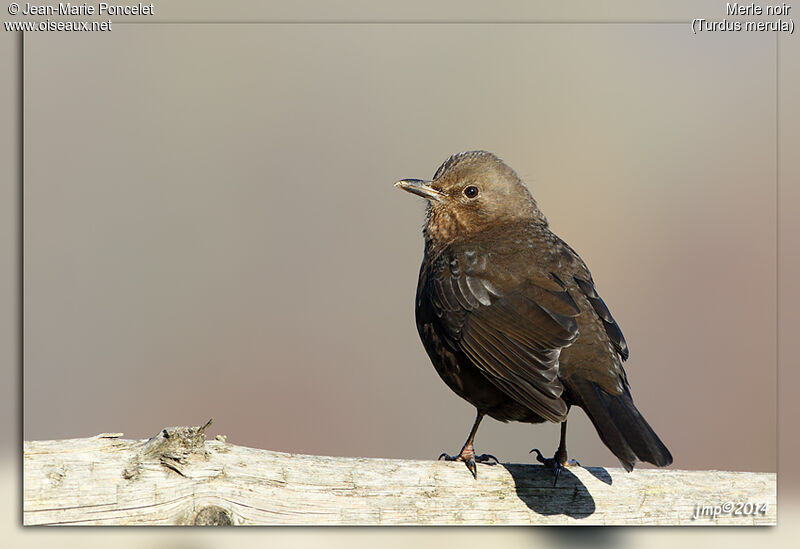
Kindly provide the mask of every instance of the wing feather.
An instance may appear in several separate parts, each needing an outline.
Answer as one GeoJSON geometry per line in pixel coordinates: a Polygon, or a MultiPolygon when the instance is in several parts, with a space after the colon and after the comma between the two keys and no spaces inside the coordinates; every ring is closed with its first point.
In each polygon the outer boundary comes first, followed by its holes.
{"type": "Polygon", "coordinates": [[[577,317],[580,311],[561,281],[553,275],[542,275],[509,282],[508,276],[499,280],[486,270],[487,260],[473,250],[460,258],[456,249],[448,256],[439,258],[438,264],[432,268],[422,296],[427,298],[434,314],[429,316],[448,348],[459,350],[493,384],[512,398],[548,420],[561,421],[566,416],[567,407],[561,396],[564,388],[558,377],[558,361],[561,349],[569,345],[578,337],[577,317]]]}
{"type": "Polygon", "coordinates": [[[595,312],[601,320],[607,335],[624,362],[629,356],[629,350],[627,344],[619,326],[611,314],[605,303],[596,291],[593,281],[575,277],[575,280],[581,290],[586,296],[588,300],[595,312]]]}

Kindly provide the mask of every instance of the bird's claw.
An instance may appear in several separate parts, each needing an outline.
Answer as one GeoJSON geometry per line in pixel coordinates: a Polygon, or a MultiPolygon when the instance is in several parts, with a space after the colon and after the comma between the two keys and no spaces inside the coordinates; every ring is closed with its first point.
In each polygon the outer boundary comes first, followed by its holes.
{"type": "Polygon", "coordinates": [[[482,454],[475,457],[475,461],[479,463],[483,463],[489,465],[494,465],[499,464],[499,460],[493,455],[489,454],[482,454]]]}
{"type": "Polygon", "coordinates": [[[537,455],[537,459],[540,463],[547,464],[547,463],[551,458],[545,458],[538,448],[535,448],[531,450],[530,449],[529,453],[534,453],[534,451],[537,455]]]}
{"type": "Polygon", "coordinates": [[[499,463],[499,460],[494,456],[490,454],[483,454],[475,456],[473,452],[466,452],[463,450],[458,456],[451,456],[446,453],[441,454],[438,459],[448,461],[463,461],[475,479],[477,479],[477,463],[482,463],[488,465],[495,465],[499,463]]]}
{"type": "Polygon", "coordinates": [[[565,466],[580,466],[580,463],[574,459],[566,459],[557,452],[553,458],[545,458],[541,452],[538,449],[534,448],[529,453],[535,452],[537,461],[554,470],[554,475],[553,486],[555,487],[561,471],[565,466]]]}

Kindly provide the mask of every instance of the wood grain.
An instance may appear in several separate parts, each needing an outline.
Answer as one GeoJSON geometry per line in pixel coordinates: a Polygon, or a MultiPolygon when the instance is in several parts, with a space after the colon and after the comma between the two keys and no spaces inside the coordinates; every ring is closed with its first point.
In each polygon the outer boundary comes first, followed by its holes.
{"type": "Polygon", "coordinates": [[[330,525],[465,524],[693,524],[775,525],[776,521],[776,474],[770,473],[638,469],[629,474],[620,469],[572,467],[562,473],[557,486],[553,488],[551,471],[542,466],[525,464],[478,465],[478,480],[474,480],[462,463],[297,455],[231,445],[223,440],[205,441],[204,427],[178,427],[165,429],[147,441],[123,440],[118,433],[82,439],[24,442],[24,524],[29,525],[217,525],[326,524],[330,525]],[[698,506],[722,506],[725,502],[767,504],[763,513],[733,515],[733,511],[692,519],[698,506]]]}

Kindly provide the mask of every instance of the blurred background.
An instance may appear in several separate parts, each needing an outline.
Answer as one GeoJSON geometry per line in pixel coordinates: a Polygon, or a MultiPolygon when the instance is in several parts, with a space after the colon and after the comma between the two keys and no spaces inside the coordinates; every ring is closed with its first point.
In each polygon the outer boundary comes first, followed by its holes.
{"type": "MultiPolygon", "coordinates": [[[[691,35],[687,24],[548,24],[323,24],[117,25],[110,34],[31,33],[25,36],[24,342],[24,439],[72,438],[115,430],[130,438],[147,438],[164,426],[215,421],[210,434],[223,433],[231,443],[283,451],[333,455],[434,459],[441,451],[458,451],[473,419],[473,410],[440,381],[418,341],[413,319],[413,298],[422,247],[424,204],[391,186],[400,177],[428,178],[449,154],[478,147],[497,153],[525,179],[555,231],[582,255],[632,348],[627,370],[636,403],[673,452],[676,468],[776,471],[776,319],[792,307],[776,307],[776,266],[792,269],[793,255],[776,261],[776,132],[797,140],[796,107],[776,121],[776,54],[774,33],[691,35]]],[[[508,461],[530,462],[529,449],[555,450],[558,426],[487,423],[479,431],[476,447],[508,461]]],[[[570,454],[586,465],[618,466],[580,410],[570,413],[570,454]]],[[[797,91],[797,74],[786,71],[782,85],[797,91]]]]}
{"type": "MultiPolygon", "coordinates": [[[[715,35],[687,41],[685,27],[673,25],[511,25],[313,24],[309,25],[127,25],[109,34],[32,34],[26,38],[25,192],[24,439],[76,438],[114,430],[135,438],[149,437],[165,425],[196,424],[215,417],[214,429],[236,444],[300,453],[429,459],[461,448],[474,412],[439,380],[418,339],[413,318],[413,301],[422,248],[423,201],[393,189],[392,182],[405,177],[428,178],[450,153],[477,148],[494,151],[525,179],[557,233],[580,252],[630,343],[629,377],[638,406],[671,449],[677,468],[775,471],[775,38],[765,33],[747,40],[715,35]]],[[[531,447],[555,451],[558,427],[489,423],[480,430],[476,445],[509,461],[528,461],[531,447]]],[[[584,464],[617,466],[580,410],[570,424],[570,452],[584,464]]]]}

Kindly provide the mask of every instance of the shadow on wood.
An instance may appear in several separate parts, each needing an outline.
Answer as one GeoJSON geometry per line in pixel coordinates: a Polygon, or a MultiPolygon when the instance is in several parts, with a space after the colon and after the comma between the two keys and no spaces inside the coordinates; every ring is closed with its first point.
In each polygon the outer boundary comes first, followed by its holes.
{"type": "Polygon", "coordinates": [[[502,464],[513,479],[517,496],[524,502],[529,509],[540,515],[564,515],[576,519],[583,519],[593,514],[596,509],[594,500],[583,482],[571,472],[569,467],[562,469],[556,485],[552,486],[553,472],[550,468],[540,465],[502,464]]]}

